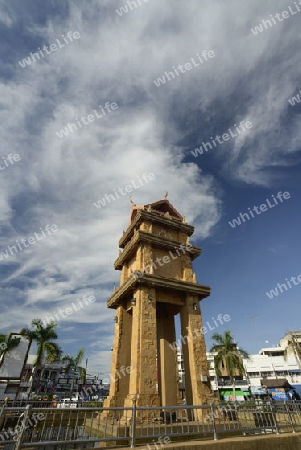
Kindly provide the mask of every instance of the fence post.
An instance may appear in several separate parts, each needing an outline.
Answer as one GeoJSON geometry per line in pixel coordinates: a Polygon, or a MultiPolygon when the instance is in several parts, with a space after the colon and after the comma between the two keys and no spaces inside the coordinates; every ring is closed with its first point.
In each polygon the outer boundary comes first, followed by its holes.
{"type": "Polygon", "coordinates": [[[132,415],[131,432],[131,448],[133,448],[135,447],[136,433],[136,398],[133,399],[132,415]]]}
{"type": "Polygon", "coordinates": [[[213,405],[214,404],[210,403],[211,415],[213,427],[214,436],[214,440],[218,440],[217,432],[216,427],[214,411],[213,405]]]}
{"type": "Polygon", "coordinates": [[[287,411],[290,423],[292,428],[292,432],[295,433],[296,433],[293,423],[293,422],[290,411],[289,412],[289,408],[287,402],[285,402],[285,406],[287,411]]]}
{"type": "Polygon", "coordinates": [[[0,428],[2,428],[2,424],[4,423],[5,417],[5,411],[7,407],[7,404],[9,399],[7,396],[4,400],[4,403],[1,409],[0,414],[0,428]]]}
{"type": "Polygon", "coordinates": [[[276,434],[279,434],[279,429],[276,417],[276,413],[275,415],[274,412],[273,406],[269,400],[268,404],[270,408],[274,423],[275,424],[276,434]]]}
{"type": "Polygon", "coordinates": [[[31,405],[27,405],[24,412],[24,417],[21,423],[21,430],[17,438],[14,450],[20,450],[21,448],[22,443],[24,439],[28,421],[29,419],[30,412],[32,408],[32,406],[31,405]]]}

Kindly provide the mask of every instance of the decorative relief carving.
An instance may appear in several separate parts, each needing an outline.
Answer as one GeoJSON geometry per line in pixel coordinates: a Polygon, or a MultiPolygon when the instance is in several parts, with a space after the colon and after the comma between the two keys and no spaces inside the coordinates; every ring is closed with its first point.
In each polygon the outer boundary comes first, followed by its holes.
{"type": "Polygon", "coordinates": [[[149,246],[145,246],[144,248],[144,252],[143,254],[144,258],[143,264],[143,268],[149,267],[148,273],[154,273],[152,272],[153,266],[152,268],[153,256],[153,252],[151,247],[149,246]]]}
{"type": "Polygon", "coordinates": [[[143,230],[145,232],[151,233],[152,231],[152,224],[148,222],[144,222],[141,226],[141,230],[143,230]]]}
{"type": "Polygon", "coordinates": [[[182,278],[187,281],[193,281],[193,275],[191,259],[188,255],[186,255],[181,257],[181,262],[182,278]]]}
{"type": "Polygon", "coordinates": [[[171,233],[166,232],[166,230],[162,229],[156,234],[159,237],[163,237],[169,239],[173,239],[173,235],[172,237],[171,233]]]}

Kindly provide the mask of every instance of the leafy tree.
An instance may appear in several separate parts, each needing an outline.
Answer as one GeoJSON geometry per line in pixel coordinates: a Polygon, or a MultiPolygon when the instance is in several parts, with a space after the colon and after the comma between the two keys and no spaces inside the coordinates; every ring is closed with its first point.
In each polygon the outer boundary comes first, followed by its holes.
{"type": "Polygon", "coordinates": [[[58,325],[53,321],[45,325],[44,324],[41,319],[33,319],[31,325],[32,323],[33,330],[26,328],[21,330],[20,334],[24,335],[28,340],[37,342],[37,355],[33,365],[35,367],[41,367],[44,362],[49,363],[59,360],[62,354],[62,351],[58,344],[54,342],[58,337],[56,331],[53,329],[58,325]]]}
{"type": "Polygon", "coordinates": [[[54,342],[58,338],[56,331],[53,329],[58,325],[53,321],[45,325],[44,324],[41,319],[33,319],[31,323],[33,329],[26,328],[21,330],[19,334],[23,335],[31,342],[35,341],[37,344],[37,353],[36,358],[33,364],[33,368],[40,368],[44,362],[51,363],[59,360],[62,354],[62,351],[58,344],[54,342]]]}
{"type": "Polygon", "coordinates": [[[286,361],[289,353],[293,353],[295,357],[299,369],[301,369],[301,363],[300,365],[301,357],[301,352],[300,345],[296,339],[293,333],[289,333],[290,338],[287,343],[287,346],[284,351],[284,360],[286,361]]]}
{"type": "Polygon", "coordinates": [[[67,374],[73,370],[73,374],[71,386],[70,391],[70,399],[72,398],[74,387],[74,378],[77,371],[79,371],[80,377],[80,379],[84,379],[86,375],[86,369],[80,366],[82,362],[84,356],[85,350],[86,349],[82,348],[78,351],[78,353],[76,357],[72,357],[71,355],[67,354],[62,357],[62,362],[66,364],[65,369],[66,374],[67,374]]]}
{"type": "Polygon", "coordinates": [[[245,372],[241,356],[246,359],[250,358],[249,354],[243,349],[238,349],[233,336],[231,334],[231,330],[227,330],[223,335],[216,333],[212,335],[212,340],[215,341],[212,346],[210,350],[212,352],[217,352],[217,354],[214,358],[215,370],[217,376],[221,376],[221,367],[224,366],[228,374],[233,387],[234,397],[236,401],[235,384],[235,374],[238,372],[240,376],[244,376],[245,372]]]}

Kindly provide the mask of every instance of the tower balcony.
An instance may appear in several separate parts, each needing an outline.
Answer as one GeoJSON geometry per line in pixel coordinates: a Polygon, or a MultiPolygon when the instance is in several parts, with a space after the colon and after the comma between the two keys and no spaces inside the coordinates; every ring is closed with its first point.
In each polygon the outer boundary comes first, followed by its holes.
{"type": "MultiPolygon", "coordinates": [[[[195,283],[171,279],[151,274],[145,274],[136,279],[133,273],[133,276],[129,277],[124,284],[117,289],[108,300],[107,303],[108,308],[116,309],[121,304],[125,297],[130,296],[136,288],[143,284],[154,287],[158,290],[166,290],[178,292],[183,292],[183,294],[196,294],[200,296],[200,300],[209,296],[210,294],[210,287],[208,286],[195,283]]],[[[184,295],[183,296],[183,305],[184,303],[184,295]]]]}
{"type": "MultiPolygon", "coordinates": [[[[115,270],[121,270],[123,265],[125,261],[135,255],[138,247],[141,244],[149,244],[155,247],[162,248],[168,251],[174,251],[180,248],[181,243],[173,240],[153,235],[153,234],[139,230],[134,233],[132,238],[126,245],[123,251],[115,261],[114,266],[115,270]]],[[[184,251],[190,255],[192,260],[200,256],[201,252],[201,248],[196,246],[191,245],[189,249],[184,251]]]]}

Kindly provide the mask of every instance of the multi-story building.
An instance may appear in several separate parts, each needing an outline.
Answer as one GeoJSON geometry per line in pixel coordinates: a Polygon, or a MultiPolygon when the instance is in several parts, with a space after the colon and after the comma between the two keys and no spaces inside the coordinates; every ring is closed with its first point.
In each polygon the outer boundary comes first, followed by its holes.
{"type": "Polygon", "coordinates": [[[244,364],[251,393],[255,395],[262,395],[266,392],[262,387],[267,379],[271,385],[270,380],[286,379],[289,384],[296,389],[296,391],[301,395],[301,377],[299,347],[301,343],[301,331],[296,332],[288,332],[281,340],[277,347],[272,347],[262,348],[259,352],[259,354],[251,355],[250,360],[244,360],[244,364]]]}
{"type": "MultiPolygon", "coordinates": [[[[250,396],[249,385],[248,381],[245,376],[239,376],[238,374],[234,377],[235,381],[235,396],[233,390],[233,385],[229,377],[224,369],[222,369],[222,376],[218,377],[216,374],[214,363],[214,356],[218,353],[214,352],[207,352],[206,355],[208,364],[211,387],[214,392],[216,396],[226,401],[230,400],[234,400],[234,396],[237,401],[243,401],[250,396]]],[[[177,347],[178,376],[179,385],[179,389],[182,393],[183,399],[185,396],[185,372],[183,360],[183,355],[181,347],[177,347]]]]}
{"type": "Polygon", "coordinates": [[[207,358],[209,369],[210,378],[211,386],[216,395],[222,400],[229,401],[235,400],[240,401],[244,401],[250,397],[249,384],[246,376],[241,376],[237,374],[234,377],[234,387],[226,370],[222,370],[222,376],[217,376],[215,369],[214,358],[217,352],[207,352],[207,358]],[[235,386],[235,396],[234,393],[234,388],[235,386]]]}
{"type": "Polygon", "coordinates": [[[20,384],[20,388],[17,395],[17,399],[28,399],[31,393],[42,395],[46,395],[55,392],[58,381],[62,367],[61,363],[57,363],[45,364],[36,370],[33,368],[33,364],[36,357],[35,355],[29,355],[26,363],[21,375],[20,384]]]}
{"type": "Polygon", "coordinates": [[[177,347],[177,356],[178,374],[178,380],[181,385],[185,386],[185,376],[184,361],[182,349],[181,347],[177,347]]]}
{"type": "MultiPolygon", "coordinates": [[[[284,398],[285,388],[276,388],[282,383],[292,386],[301,396],[301,331],[290,331],[280,341],[277,347],[272,347],[262,348],[258,354],[250,355],[250,359],[243,359],[243,364],[245,368],[245,372],[244,376],[235,376],[235,392],[236,400],[241,401],[247,400],[255,396],[267,396],[267,391],[264,385],[268,385],[270,393],[273,389],[271,386],[275,384],[274,394],[277,389],[280,397],[284,398]]],[[[217,354],[213,352],[206,352],[209,370],[211,386],[216,395],[223,400],[234,400],[233,386],[225,371],[222,371],[222,376],[217,377],[214,364],[214,356],[217,354]]],[[[185,372],[183,362],[182,350],[178,346],[177,353],[179,384],[185,388],[185,372]]]]}
{"type": "Polygon", "coordinates": [[[11,400],[26,400],[35,396],[45,396],[52,394],[58,397],[69,397],[72,383],[73,383],[73,396],[78,398],[80,394],[86,400],[102,398],[108,394],[109,386],[103,385],[101,380],[96,376],[87,373],[85,380],[81,379],[79,373],[75,373],[71,372],[66,375],[64,367],[61,362],[45,364],[35,370],[33,365],[36,355],[28,355],[29,345],[29,341],[22,336],[19,345],[9,353],[2,357],[0,363],[0,401],[7,397],[11,400]]]}
{"type": "Polygon", "coordinates": [[[23,336],[17,333],[11,333],[11,336],[19,339],[20,341],[17,347],[14,348],[0,357],[0,401],[7,397],[10,399],[14,399],[18,393],[20,388],[21,375],[25,366],[28,356],[30,345],[29,341],[23,336]]]}
{"type": "Polygon", "coordinates": [[[29,355],[27,362],[23,371],[18,399],[27,399],[30,394],[45,396],[50,393],[59,397],[69,397],[72,384],[73,382],[73,397],[77,398],[81,395],[84,399],[89,400],[105,396],[108,392],[108,387],[102,384],[102,381],[98,379],[98,376],[94,376],[87,373],[85,380],[81,379],[79,372],[70,371],[67,375],[63,366],[60,362],[42,365],[39,369],[33,370],[34,355],[29,355]]]}

